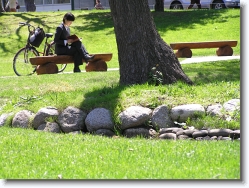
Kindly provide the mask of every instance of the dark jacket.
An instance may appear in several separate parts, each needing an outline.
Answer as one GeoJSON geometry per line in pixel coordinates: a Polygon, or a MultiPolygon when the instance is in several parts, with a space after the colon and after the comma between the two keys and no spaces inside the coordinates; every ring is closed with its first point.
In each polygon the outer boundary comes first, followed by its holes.
{"type": "Polygon", "coordinates": [[[68,31],[65,27],[63,23],[62,23],[56,28],[56,32],[54,37],[55,47],[55,53],[58,54],[67,54],[68,48],[67,43],[65,46],[64,40],[67,40],[67,37],[70,36],[70,30],[68,27],[68,31]]]}

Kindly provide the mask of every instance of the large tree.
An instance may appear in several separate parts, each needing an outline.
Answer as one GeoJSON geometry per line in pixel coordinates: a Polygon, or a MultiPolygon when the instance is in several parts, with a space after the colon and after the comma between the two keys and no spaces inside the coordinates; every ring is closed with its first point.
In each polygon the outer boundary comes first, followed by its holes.
{"type": "Polygon", "coordinates": [[[36,6],[34,0],[24,0],[27,13],[28,12],[35,12],[36,10],[36,6]]]}
{"type": "Polygon", "coordinates": [[[167,44],[163,40],[158,33],[151,14],[148,3],[148,0],[109,0],[116,38],[118,50],[120,73],[120,83],[125,85],[136,84],[141,84],[149,81],[153,69],[155,69],[162,74],[163,84],[170,84],[181,80],[189,84],[193,83],[184,73],[178,60],[171,47],[167,44]]]}

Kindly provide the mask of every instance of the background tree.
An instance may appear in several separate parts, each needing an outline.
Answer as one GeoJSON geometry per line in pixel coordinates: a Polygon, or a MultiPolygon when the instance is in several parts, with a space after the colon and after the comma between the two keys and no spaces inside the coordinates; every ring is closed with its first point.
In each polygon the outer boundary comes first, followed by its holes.
{"type": "Polygon", "coordinates": [[[28,12],[35,12],[36,10],[36,6],[34,0],[24,0],[25,5],[27,13],[28,12]]]}
{"type": "Polygon", "coordinates": [[[163,13],[164,9],[164,0],[155,0],[155,11],[162,11],[163,13]]]}
{"type": "Polygon", "coordinates": [[[165,43],[158,33],[151,14],[147,0],[109,0],[114,26],[119,57],[120,77],[120,83],[125,85],[136,84],[141,84],[147,82],[151,79],[150,76],[152,72],[157,72],[162,73],[162,84],[170,84],[175,82],[181,80],[192,85],[192,82],[185,74],[182,69],[180,64],[171,47],[165,43]]]}
{"type": "Polygon", "coordinates": [[[5,12],[4,8],[5,6],[4,0],[1,0],[0,5],[0,12],[5,12]]]}

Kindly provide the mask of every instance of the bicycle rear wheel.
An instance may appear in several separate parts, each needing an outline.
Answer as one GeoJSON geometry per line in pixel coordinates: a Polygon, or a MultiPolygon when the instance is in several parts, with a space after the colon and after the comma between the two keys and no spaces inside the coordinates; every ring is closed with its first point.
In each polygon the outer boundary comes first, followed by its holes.
{"type": "MultiPolygon", "coordinates": [[[[46,56],[55,55],[55,44],[53,41],[52,43],[48,45],[46,52],[45,56],[46,54],[46,56]]],[[[68,64],[57,64],[58,68],[58,71],[59,73],[64,71],[67,65],[68,64]]]]}
{"type": "Polygon", "coordinates": [[[29,48],[23,47],[25,48],[20,49],[16,54],[13,60],[13,69],[17,76],[25,76],[34,74],[34,73],[36,70],[36,66],[31,64],[29,60],[29,58],[39,56],[39,53],[35,48],[31,47],[27,47],[29,48]]]}

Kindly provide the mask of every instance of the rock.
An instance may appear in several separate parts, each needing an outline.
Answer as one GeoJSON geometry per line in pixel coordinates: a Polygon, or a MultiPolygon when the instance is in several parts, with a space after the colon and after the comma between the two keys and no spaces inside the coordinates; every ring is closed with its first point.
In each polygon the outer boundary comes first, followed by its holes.
{"type": "Polygon", "coordinates": [[[54,118],[56,120],[58,117],[59,113],[57,109],[58,108],[52,107],[44,107],[46,108],[41,108],[36,114],[33,121],[33,126],[36,130],[41,124],[46,124],[46,122],[51,121],[53,121],[54,118]],[[49,119],[50,117],[51,119],[51,120],[49,119]]]}
{"type": "Polygon", "coordinates": [[[233,130],[227,129],[212,129],[208,131],[208,135],[211,137],[215,136],[219,137],[218,136],[228,137],[232,131],[233,130]]]}
{"type": "Polygon", "coordinates": [[[240,130],[233,130],[235,131],[231,131],[229,137],[233,139],[237,139],[240,138],[240,130]]]}
{"type": "Polygon", "coordinates": [[[34,116],[35,114],[30,111],[26,110],[23,110],[19,112],[15,114],[15,115],[12,121],[12,127],[16,127],[27,128],[31,126],[31,120],[34,116]]]}
{"type": "Polygon", "coordinates": [[[208,131],[206,130],[199,130],[201,131],[197,131],[193,132],[192,137],[195,138],[200,137],[204,137],[208,135],[208,131]]]}
{"type": "Polygon", "coordinates": [[[169,128],[162,128],[159,130],[159,134],[170,133],[175,133],[175,134],[180,131],[184,131],[182,130],[184,129],[176,127],[173,127],[169,128]]]}
{"type": "Polygon", "coordinates": [[[192,134],[198,130],[195,129],[186,129],[188,130],[184,130],[183,133],[183,134],[188,136],[191,137],[192,137],[192,134]]]}
{"type": "Polygon", "coordinates": [[[240,99],[234,99],[230,100],[228,102],[224,103],[224,105],[223,106],[226,111],[231,112],[237,110],[241,109],[240,108],[240,99]]]}
{"type": "Polygon", "coordinates": [[[203,140],[210,140],[211,139],[210,136],[207,136],[203,137],[203,140]]]}
{"type": "Polygon", "coordinates": [[[5,125],[6,121],[7,121],[8,117],[12,115],[12,113],[7,114],[9,113],[5,113],[1,115],[0,118],[0,127],[5,125]]]}
{"type": "Polygon", "coordinates": [[[70,106],[68,107],[62,111],[58,117],[58,120],[61,128],[63,132],[67,133],[77,131],[83,130],[85,125],[84,122],[87,115],[86,113],[85,113],[81,110],[77,108],[70,106]]]}
{"type": "Polygon", "coordinates": [[[214,136],[209,139],[211,140],[217,140],[218,137],[216,136],[214,136]]]}
{"type": "Polygon", "coordinates": [[[141,136],[142,137],[149,138],[149,137],[154,135],[149,134],[153,132],[154,131],[150,131],[150,128],[148,127],[143,126],[139,126],[139,127],[130,128],[126,129],[123,131],[123,135],[127,137],[128,138],[141,136]]]}
{"type": "Polygon", "coordinates": [[[153,114],[152,112],[152,117],[151,119],[153,127],[156,129],[171,127],[173,127],[174,123],[171,119],[169,115],[169,111],[167,107],[168,106],[163,105],[161,106],[160,106],[154,109],[153,114]]]}
{"type": "Polygon", "coordinates": [[[114,128],[114,124],[112,118],[111,112],[108,110],[104,108],[97,108],[93,110],[87,115],[87,116],[85,120],[86,127],[89,132],[93,132],[98,130],[99,129],[106,129],[113,130],[114,128]]]}
{"type": "Polygon", "coordinates": [[[187,119],[192,117],[196,114],[204,114],[205,112],[205,110],[203,106],[199,104],[186,104],[188,105],[183,105],[177,106],[171,109],[171,115],[170,115],[172,120],[174,121],[181,122],[186,122],[187,119]]]}
{"type": "Polygon", "coordinates": [[[219,140],[231,141],[232,139],[229,137],[221,137],[219,140]]]}
{"type": "Polygon", "coordinates": [[[37,128],[37,130],[42,131],[45,129],[46,125],[46,123],[42,124],[37,128]]]}
{"type": "Polygon", "coordinates": [[[211,105],[207,107],[207,114],[211,115],[212,116],[221,116],[222,115],[221,111],[223,107],[222,106],[221,104],[214,104],[216,105],[211,105]]]}
{"type": "Polygon", "coordinates": [[[106,129],[99,129],[95,131],[95,134],[105,136],[111,137],[115,136],[115,134],[112,130],[106,129]]]}
{"type": "Polygon", "coordinates": [[[44,131],[49,132],[56,133],[60,133],[61,131],[59,125],[55,122],[47,122],[45,127],[44,130],[44,131]]]}
{"type": "Polygon", "coordinates": [[[161,139],[171,139],[176,140],[176,138],[177,138],[175,133],[165,133],[163,134],[162,134],[158,137],[161,139]]]}
{"type": "Polygon", "coordinates": [[[136,127],[142,125],[151,118],[152,111],[151,109],[139,106],[131,106],[124,111],[119,114],[118,117],[121,123],[120,128],[123,130],[133,127],[136,127]]]}
{"type": "Polygon", "coordinates": [[[182,140],[190,139],[192,138],[186,135],[180,135],[176,137],[180,140],[182,140]]]}

